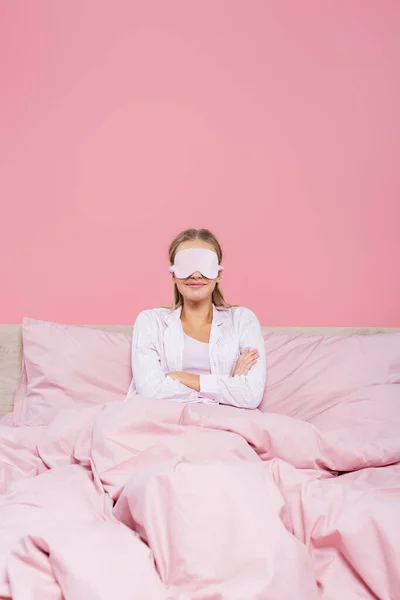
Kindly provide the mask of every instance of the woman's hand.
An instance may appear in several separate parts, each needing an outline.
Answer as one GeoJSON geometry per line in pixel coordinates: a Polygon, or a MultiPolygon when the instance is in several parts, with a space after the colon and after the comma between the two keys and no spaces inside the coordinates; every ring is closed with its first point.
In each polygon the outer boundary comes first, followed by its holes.
{"type": "Polygon", "coordinates": [[[183,372],[171,372],[166,374],[173,379],[178,380],[179,382],[196,391],[200,391],[200,377],[199,375],[183,372]]]}
{"type": "Polygon", "coordinates": [[[247,375],[252,366],[255,364],[259,356],[258,350],[254,349],[246,348],[241,355],[236,363],[235,367],[233,371],[232,376],[239,375],[247,375]]]}

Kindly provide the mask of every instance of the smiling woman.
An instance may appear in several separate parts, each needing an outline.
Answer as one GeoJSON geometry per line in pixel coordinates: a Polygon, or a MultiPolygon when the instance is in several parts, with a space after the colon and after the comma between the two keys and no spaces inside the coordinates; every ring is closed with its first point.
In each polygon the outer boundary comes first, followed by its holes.
{"type": "Polygon", "coordinates": [[[174,289],[174,300],[171,308],[158,308],[142,311],[138,316],[133,329],[132,346],[132,359],[133,379],[129,393],[181,402],[221,403],[244,408],[255,408],[261,403],[266,381],[266,370],[264,342],[259,322],[253,312],[246,308],[228,304],[225,300],[220,285],[222,274],[222,249],[216,237],[207,229],[188,229],[176,236],[169,247],[170,267],[174,289]]]}

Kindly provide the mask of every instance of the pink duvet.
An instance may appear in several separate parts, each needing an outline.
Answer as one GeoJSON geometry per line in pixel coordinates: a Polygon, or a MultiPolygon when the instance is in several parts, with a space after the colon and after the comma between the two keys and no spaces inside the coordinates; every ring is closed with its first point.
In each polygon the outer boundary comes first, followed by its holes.
{"type": "Polygon", "coordinates": [[[124,403],[62,410],[48,426],[14,428],[0,421],[0,598],[19,600],[379,600],[400,600],[400,409],[395,409],[390,421],[378,423],[375,439],[362,440],[362,414],[358,433],[352,437],[343,425],[343,414],[328,428],[286,416],[210,405],[172,403],[134,397],[124,403]]]}

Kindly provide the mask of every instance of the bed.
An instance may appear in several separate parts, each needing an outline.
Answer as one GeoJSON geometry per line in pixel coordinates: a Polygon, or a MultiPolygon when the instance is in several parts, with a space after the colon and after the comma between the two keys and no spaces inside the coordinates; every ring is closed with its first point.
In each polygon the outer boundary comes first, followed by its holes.
{"type": "Polygon", "coordinates": [[[400,328],[263,328],[267,359],[267,386],[259,410],[238,409],[231,406],[181,403],[125,395],[130,379],[130,326],[68,326],[25,319],[23,327],[16,325],[0,325],[0,600],[21,600],[26,598],[108,600],[288,600],[400,600],[400,533],[397,526],[400,500],[400,328]]]}

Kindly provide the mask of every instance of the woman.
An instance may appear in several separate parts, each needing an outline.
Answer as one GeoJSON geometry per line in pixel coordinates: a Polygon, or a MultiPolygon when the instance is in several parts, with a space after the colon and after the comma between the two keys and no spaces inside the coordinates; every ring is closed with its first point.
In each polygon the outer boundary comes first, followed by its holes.
{"type": "Polygon", "coordinates": [[[133,329],[132,348],[132,359],[133,379],[131,392],[150,398],[157,398],[182,402],[197,402],[218,403],[245,408],[257,408],[263,396],[266,379],[266,364],[263,338],[259,322],[253,312],[246,308],[227,304],[220,289],[222,252],[221,246],[213,234],[205,229],[189,229],[177,235],[169,247],[170,269],[174,286],[174,302],[172,308],[158,308],[142,311],[138,316],[133,329]]]}

